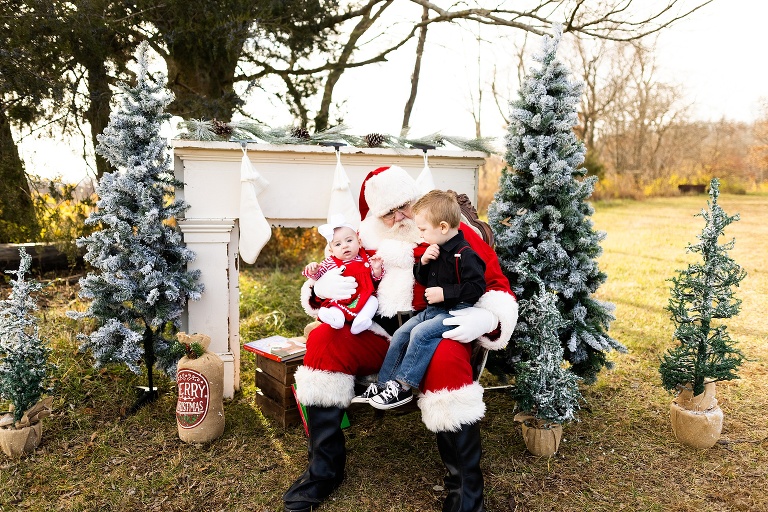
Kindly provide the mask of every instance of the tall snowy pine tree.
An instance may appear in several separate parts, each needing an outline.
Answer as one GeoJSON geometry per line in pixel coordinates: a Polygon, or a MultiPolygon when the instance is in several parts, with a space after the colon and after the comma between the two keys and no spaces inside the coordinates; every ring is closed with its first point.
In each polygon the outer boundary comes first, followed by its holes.
{"type": "MultiPolygon", "coordinates": [[[[589,217],[594,211],[586,201],[591,194],[596,178],[576,179],[583,176],[584,144],[573,134],[582,85],[571,81],[569,70],[555,56],[562,33],[558,27],[555,37],[545,37],[541,53],[535,57],[541,68],[532,70],[522,85],[518,99],[511,104],[509,132],[507,138],[506,168],[502,172],[499,189],[489,207],[488,218],[496,238],[496,248],[502,267],[519,299],[530,300],[538,288],[536,283],[539,278],[546,288],[558,294],[558,306],[565,323],[558,333],[566,358],[572,365],[572,370],[587,382],[593,382],[601,368],[607,364],[606,353],[613,349],[624,351],[624,347],[606,333],[612,317],[613,306],[595,299],[591,296],[607,278],[599,269],[596,260],[601,252],[600,243],[605,233],[596,232],[589,217]]],[[[530,343],[531,329],[528,320],[522,311],[506,355],[508,364],[529,357],[520,350],[530,343]]]]}
{"type": "Polygon", "coordinates": [[[33,315],[38,305],[32,295],[43,287],[38,281],[25,279],[31,265],[31,258],[24,248],[20,248],[20,265],[18,271],[5,271],[16,275],[16,279],[11,280],[12,290],[8,299],[0,301],[0,399],[11,401],[14,406],[14,421],[18,422],[27,410],[38,402],[44,390],[44,384],[50,368],[47,358],[50,351],[40,338],[37,320],[33,315]]]}
{"type": "Polygon", "coordinates": [[[153,78],[148,71],[148,44],[143,42],[136,53],[139,69],[135,88],[121,83],[121,106],[111,114],[109,125],[99,137],[97,150],[117,171],[103,175],[97,188],[98,208],[85,222],[101,226],[101,230],[77,241],[88,250],[84,258],[96,269],[81,280],[81,298],[93,300],[85,312],[70,312],[73,318],[95,318],[100,326],[88,336],[81,335],[81,350],[91,350],[97,366],[112,363],[125,363],[134,373],[140,373],[142,358],[146,367],[151,398],[153,388],[152,371],[154,364],[172,374],[175,361],[169,353],[173,335],[180,326],[179,319],[187,300],[199,300],[203,286],[198,282],[200,271],[187,271],[187,263],[194,259],[194,253],[184,246],[181,232],[172,220],[180,216],[188,207],[183,201],[174,198],[174,188],[182,185],[174,177],[166,139],[160,136],[161,124],[171,117],[164,110],[174,97],[165,87],[165,77],[153,78]]]}

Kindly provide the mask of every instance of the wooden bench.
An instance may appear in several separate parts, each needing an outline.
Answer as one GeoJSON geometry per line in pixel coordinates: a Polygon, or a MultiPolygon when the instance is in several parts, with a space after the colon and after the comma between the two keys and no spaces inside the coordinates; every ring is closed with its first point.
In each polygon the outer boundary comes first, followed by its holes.
{"type": "MultiPolygon", "coordinates": [[[[484,221],[480,219],[475,208],[466,194],[459,194],[457,197],[465,222],[478,232],[483,239],[489,246],[494,247],[495,241],[491,227],[484,221]]],[[[475,343],[473,349],[473,353],[471,359],[471,363],[473,371],[473,379],[478,382],[486,365],[488,354],[488,350],[475,343]]]]}
{"type": "Polygon", "coordinates": [[[706,192],[706,184],[679,184],[678,187],[679,192],[683,194],[690,193],[698,194],[702,194],[706,192]]]}

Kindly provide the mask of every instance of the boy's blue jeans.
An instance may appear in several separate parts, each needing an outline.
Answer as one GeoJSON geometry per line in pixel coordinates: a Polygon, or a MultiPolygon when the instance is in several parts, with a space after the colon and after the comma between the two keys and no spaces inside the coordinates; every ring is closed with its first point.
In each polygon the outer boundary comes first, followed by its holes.
{"type": "MultiPolygon", "coordinates": [[[[388,350],[380,370],[378,379],[381,384],[389,380],[397,380],[415,388],[419,386],[434,353],[442,337],[442,333],[450,330],[450,326],[443,325],[443,320],[451,316],[446,309],[436,306],[428,306],[425,310],[421,311],[396,330],[392,337],[388,350]]],[[[471,307],[466,303],[461,303],[450,309],[455,310],[471,307]]]]}

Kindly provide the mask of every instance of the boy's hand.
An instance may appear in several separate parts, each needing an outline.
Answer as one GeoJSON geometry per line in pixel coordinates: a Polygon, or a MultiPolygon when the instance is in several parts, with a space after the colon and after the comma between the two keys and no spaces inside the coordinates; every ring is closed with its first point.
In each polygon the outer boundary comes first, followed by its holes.
{"type": "Polygon", "coordinates": [[[439,244],[431,244],[425,251],[421,258],[421,263],[426,265],[429,261],[436,260],[439,256],[439,244]]]}
{"type": "Polygon", "coordinates": [[[305,273],[310,274],[315,274],[319,268],[319,264],[316,262],[312,262],[305,266],[305,273]]]}
{"type": "Polygon", "coordinates": [[[383,267],[383,261],[380,255],[373,255],[369,257],[369,261],[373,274],[378,279],[381,275],[383,267]]]}
{"type": "Polygon", "coordinates": [[[444,293],[442,287],[429,287],[431,288],[426,288],[425,293],[425,297],[428,304],[433,304],[440,303],[444,301],[444,293]]]}

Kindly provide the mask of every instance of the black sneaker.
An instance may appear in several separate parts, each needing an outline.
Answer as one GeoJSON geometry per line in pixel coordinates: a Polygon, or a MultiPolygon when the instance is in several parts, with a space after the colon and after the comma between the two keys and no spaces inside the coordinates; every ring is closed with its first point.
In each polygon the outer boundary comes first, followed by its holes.
{"type": "Polygon", "coordinates": [[[351,401],[351,403],[369,403],[371,398],[376,395],[383,391],[384,387],[380,385],[376,382],[372,382],[369,386],[363,393],[354,397],[351,401]]]}
{"type": "Polygon", "coordinates": [[[384,390],[370,399],[369,403],[375,408],[383,410],[394,408],[410,402],[413,398],[413,393],[412,389],[404,390],[401,384],[396,381],[386,381],[384,390]]]}

